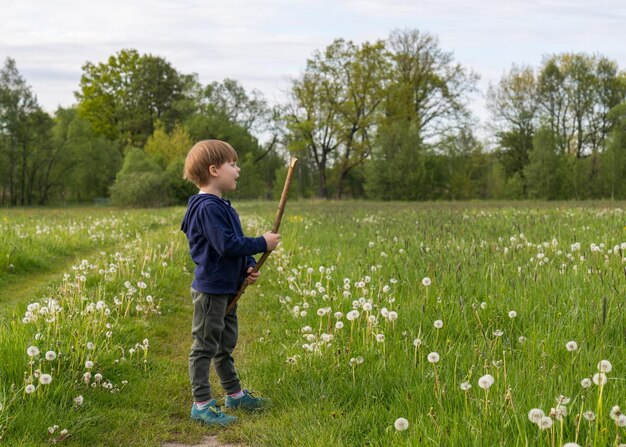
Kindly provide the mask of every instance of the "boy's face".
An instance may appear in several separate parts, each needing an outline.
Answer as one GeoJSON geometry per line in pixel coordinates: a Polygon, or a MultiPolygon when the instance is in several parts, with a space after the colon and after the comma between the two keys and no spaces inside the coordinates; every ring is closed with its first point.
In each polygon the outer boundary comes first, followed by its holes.
{"type": "Polygon", "coordinates": [[[210,169],[212,180],[219,189],[224,192],[228,191],[236,190],[237,180],[240,170],[235,161],[224,163],[218,167],[211,166],[210,169]]]}

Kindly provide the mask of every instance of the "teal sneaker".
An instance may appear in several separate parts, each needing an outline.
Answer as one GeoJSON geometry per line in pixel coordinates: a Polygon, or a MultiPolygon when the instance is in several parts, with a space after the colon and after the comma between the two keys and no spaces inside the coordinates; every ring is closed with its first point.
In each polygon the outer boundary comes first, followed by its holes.
{"type": "Polygon", "coordinates": [[[260,410],[266,408],[270,404],[270,400],[265,398],[257,397],[253,396],[251,391],[250,393],[247,389],[243,390],[244,395],[240,398],[236,399],[226,395],[225,403],[225,407],[229,409],[254,410],[260,410]]]}
{"type": "Polygon", "coordinates": [[[198,409],[194,403],[192,407],[190,416],[192,420],[201,422],[210,426],[226,426],[235,422],[237,418],[233,416],[224,414],[216,404],[216,400],[214,398],[205,409],[198,409]]]}

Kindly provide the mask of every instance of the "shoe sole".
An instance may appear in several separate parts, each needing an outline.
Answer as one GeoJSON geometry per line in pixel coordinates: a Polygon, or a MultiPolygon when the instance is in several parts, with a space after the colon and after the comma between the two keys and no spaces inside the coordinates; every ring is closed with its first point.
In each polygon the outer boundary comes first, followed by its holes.
{"type": "Polygon", "coordinates": [[[234,420],[227,422],[222,423],[218,422],[208,422],[202,419],[198,418],[190,417],[190,419],[194,422],[201,423],[204,425],[211,427],[225,427],[233,424],[237,421],[235,420],[234,420]]]}

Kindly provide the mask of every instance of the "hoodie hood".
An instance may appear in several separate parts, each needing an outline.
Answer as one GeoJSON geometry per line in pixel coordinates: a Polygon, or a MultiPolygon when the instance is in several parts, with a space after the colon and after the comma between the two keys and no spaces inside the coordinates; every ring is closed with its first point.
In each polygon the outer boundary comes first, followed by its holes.
{"type": "Polygon", "coordinates": [[[181,230],[187,235],[190,227],[190,224],[196,215],[199,209],[206,205],[226,206],[231,203],[227,200],[219,197],[213,194],[198,194],[190,196],[188,203],[188,207],[183,219],[181,226],[181,230]]]}

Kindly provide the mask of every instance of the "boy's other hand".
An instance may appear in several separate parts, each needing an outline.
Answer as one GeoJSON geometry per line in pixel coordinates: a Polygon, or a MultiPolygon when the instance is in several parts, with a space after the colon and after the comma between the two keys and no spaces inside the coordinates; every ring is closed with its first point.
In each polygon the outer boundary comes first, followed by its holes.
{"type": "Polygon", "coordinates": [[[281,235],[277,233],[267,232],[262,235],[263,236],[266,242],[267,247],[267,251],[271,251],[275,249],[279,242],[281,238],[281,235]]]}
{"type": "Polygon", "coordinates": [[[250,266],[247,270],[248,275],[247,278],[247,283],[250,284],[254,284],[258,279],[260,275],[260,271],[254,272],[253,273],[254,268],[250,266]]]}

